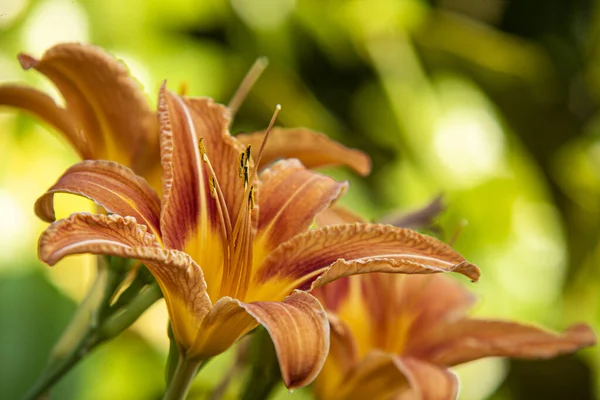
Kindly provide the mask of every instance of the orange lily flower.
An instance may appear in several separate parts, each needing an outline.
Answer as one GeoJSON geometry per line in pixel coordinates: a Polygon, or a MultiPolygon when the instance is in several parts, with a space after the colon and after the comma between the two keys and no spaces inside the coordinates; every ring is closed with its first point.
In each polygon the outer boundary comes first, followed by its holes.
{"type": "Polygon", "coordinates": [[[206,98],[184,98],[169,92],[162,86],[159,96],[159,116],[161,153],[163,169],[162,201],[143,180],[126,167],[108,161],[84,161],[70,168],[47,193],[39,199],[37,209],[49,214],[52,192],[60,190],[91,197],[113,215],[75,214],[50,226],[39,238],[39,257],[51,266],[69,254],[92,253],[135,258],[145,263],[160,285],[167,305],[175,339],[185,360],[202,360],[219,354],[259,324],[264,325],[274,341],[284,381],[290,389],[311,383],[322,366],[329,348],[329,326],[321,305],[308,291],[346,275],[376,271],[407,273],[429,273],[455,271],[477,280],[480,271],[448,246],[435,239],[405,229],[373,224],[352,224],[308,230],[316,214],[326,208],[345,191],[347,184],[308,170],[297,159],[279,161],[258,174],[250,149],[228,134],[228,109],[206,98]]]}
{"type": "Polygon", "coordinates": [[[536,327],[511,322],[470,318],[465,315],[474,300],[470,293],[448,276],[401,276],[385,274],[371,274],[341,279],[313,292],[330,315],[331,333],[331,349],[324,368],[312,387],[318,399],[345,400],[370,398],[385,399],[400,399],[444,400],[457,398],[458,382],[450,367],[485,357],[500,356],[531,359],[552,357],[595,344],[595,336],[587,325],[574,325],[559,335],[536,327]]]}
{"type": "Polygon", "coordinates": [[[65,108],[58,105],[50,96],[33,88],[16,84],[0,84],[0,106],[12,106],[26,111],[43,120],[60,132],[83,159],[110,159],[131,167],[138,173],[148,177],[158,165],[159,156],[158,135],[156,116],[139,85],[130,75],[126,66],[96,46],[73,43],[66,43],[51,47],[39,60],[25,53],[18,54],[18,59],[24,69],[35,69],[47,77],[57,87],[65,102],[65,108]]]}

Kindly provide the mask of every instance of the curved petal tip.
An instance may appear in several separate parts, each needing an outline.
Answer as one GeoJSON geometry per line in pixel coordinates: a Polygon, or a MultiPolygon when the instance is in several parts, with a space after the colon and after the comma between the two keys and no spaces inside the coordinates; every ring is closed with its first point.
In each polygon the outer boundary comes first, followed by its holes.
{"type": "Polygon", "coordinates": [[[460,273],[470,278],[472,282],[476,282],[479,280],[481,273],[480,269],[475,265],[467,261],[463,261],[454,268],[453,271],[460,273]]]}

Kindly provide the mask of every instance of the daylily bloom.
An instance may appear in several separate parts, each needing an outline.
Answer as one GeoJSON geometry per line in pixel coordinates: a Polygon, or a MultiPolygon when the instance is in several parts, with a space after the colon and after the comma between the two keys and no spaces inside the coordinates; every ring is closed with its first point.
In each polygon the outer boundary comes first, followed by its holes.
{"type": "Polygon", "coordinates": [[[485,357],[496,356],[531,359],[552,357],[595,344],[595,336],[589,327],[583,324],[572,326],[559,335],[533,326],[504,321],[469,318],[465,314],[475,300],[457,281],[445,276],[404,276],[385,274],[370,274],[345,278],[318,289],[314,293],[328,312],[331,329],[331,349],[324,367],[313,386],[317,399],[346,400],[370,398],[383,399],[400,399],[445,400],[457,398],[458,382],[450,367],[485,357]]]}
{"type": "Polygon", "coordinates": [[[185,359],[200,360],[219,354],[259,324],[265,325],[274,342],[284,380],[289,388],[300,387],[312,381],[324,362],[329,346],[329,326],[321,305],[308,291],[346,275],[376,271],[404,273],[430,273],[456,271],[477,281],[480,271],[448,246],[433,238],[405,229],[373,224],[352,224],[309,230],[315,215],[327,207],[345,191],[347,184],[308,170],[297,159],[279,161],[257,174],[260,152],[255,161],[250,149],[228,134],[228,109],[208,99],[179,97],[162,86],[158,103],[163,180],[162,201],[143,180],[126,167],[108,161],[84,161],[70,168],[38,203],[38,210],[49,210],[48,204],[55,190],[70,191],[92,198],[113,215],[75,214],[50,226],[40,237],[39,256],[51,266],[69,254],[90,253],[134,258],[143,262],[156,278],[164,294],[175,338],[185,359]]]}
{"type": "Polygon", "coordinates": [[[35,69],[52,81],[64,99],[65,107],[60,106],[48,95],[31,87],[15,84],[0,84],[0,106],[12,106],[26,111],[46,122],[64,136],[82,159],[107,159],[116,161],[132,168],[139,174],[150,178],[159,164],[158,130],[156,116],[138,82],[131,77],[126,66],[96,46],[66,42],[52,47],[39,60],[25,53],[18,54],[18,59],[24,69],[35,69]]]}

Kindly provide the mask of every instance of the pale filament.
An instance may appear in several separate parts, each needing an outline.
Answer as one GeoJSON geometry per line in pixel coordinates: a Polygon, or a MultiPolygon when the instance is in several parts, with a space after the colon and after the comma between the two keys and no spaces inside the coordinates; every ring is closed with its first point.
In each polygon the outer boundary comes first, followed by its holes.
{"type": "Polygon", "coordinates": [[[225,296],[231,296],[242,299],[246,294],[250,283],[253,254],[252,211],[255,206],[255,187],[249,183],[257,176],[258,164],[267,139],[272,130],[281,106],[278,104],[266,131],[252,173],[250,172],[251,148],[249,144],[244,152],[240,153],[238,174],[243,183],[244,191],[243,200],[235,222],[232,227],[231,215],[228,211],[224,196],[213,167],[206,152],[202,138],[199,142],[200,153],[209,170],[210,176],[209,180],[211,192],[216,201],[221,223],[223,227],[224,249],[224,262],[221,283],[221,294],[225,296]]]}

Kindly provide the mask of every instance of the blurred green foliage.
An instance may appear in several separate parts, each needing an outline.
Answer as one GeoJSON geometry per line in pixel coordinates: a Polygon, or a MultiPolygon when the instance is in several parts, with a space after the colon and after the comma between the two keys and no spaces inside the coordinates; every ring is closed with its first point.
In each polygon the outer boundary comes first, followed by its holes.
{"type": "MultiPolygon", "coordinates": [[[[600,3],[593,0],[430,0],[328,1],[307,0],[253,1],[137,0],[130,1],[2,0],[0,7],[0,80],[23,81],[49,89],[49,85],[33,72],[21,72],[14,56],[21,50],[37,56],[58,41],[85,41],[100,45],[125,61],[153,101],[163,78],[175,89],[185,81],[191,94],[209,96],[226,103],[256,56],[267,56],[271,64],[239,112],[233,132],[265,128],[277,102],[283,106],[278,123],[287,126],[307,126],[372,155],[373,175],[364,180],[344,170],[326,171],[352,182],[344,203],[373,219],[395,210],[418,207],[443,192],[448,208],[440,221],[448,240],[467,221],[455,247],[483,269],[481,283],[468,286],[482,298],[477,315],[526,320],[560,330],[573,321],[585,321],[600,329],[600,121],[597,109],[600,102],[600,3]]],[[[61,291],[73,293],[67,280],[54,278],[61,266],[50,272],[34,260],[36,236],[44,226],[33,218],[32,203],[76,157],[58,140],[51,139],[43,127],[10,111],[0,114],[2,133],[0,184],[0,374],[0,397],[10,399],[23,392],[43,367],[47,353],[75,306],[61,291]]],[[[463,399],[595,398],[600,392],[600,351],[593,349],[548,362],[518,362],[486,361],[460,368],[463,399]]],[[[103,347],[57,387],[56,399],[144,399],[160,397],[166,347],[134,331],[103,347]]],[[[233,365],[234,350],[212,361],[196,384],[195,397],[204,399],[233,365]]],[[[309,390],[288,394],[282,390],[275,398],[309,398],[309,390]]],[[[234,378],[229,394],[234,399],[247,371],[234,378]]],[[[156,329],[166,333],[166,324],[156,329]]]]}

